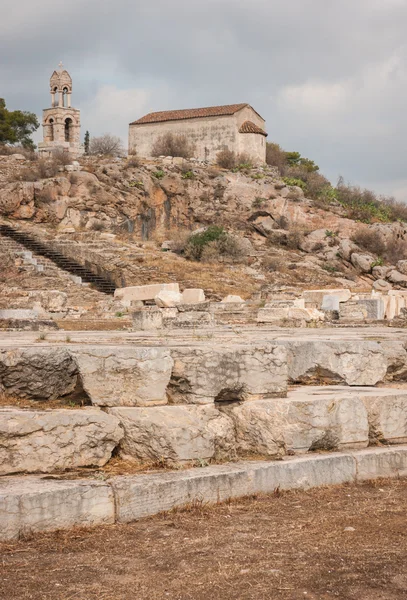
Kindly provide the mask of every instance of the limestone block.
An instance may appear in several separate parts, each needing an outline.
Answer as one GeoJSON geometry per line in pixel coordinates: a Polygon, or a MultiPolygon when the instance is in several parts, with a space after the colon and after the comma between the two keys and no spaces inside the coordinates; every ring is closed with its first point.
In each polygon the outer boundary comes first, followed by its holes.
{"type": "Polygon", "coordinates": [[[385,449],[380,448],[372,450],[370,449],[361,451],[353,454],[356,465],[358,481],[371,480],[380,478],[403,477],[407,477],[407,446],[402,446],[397,448],[385,449]]]}
{"type": "Polygon", "coordinates": [[[77,480],[71,481],[65,480],[47,479],[35,476],[0,478],[0,540],[18,539],[20,535],[28,532],[45,531],[110,524],[114,523],[115,517],[115,508],[112,488],[108,484],[86,480],[77,480]]]}
{"type": "Polygon", "coordinates": [[[138,331],[155,330],[163,328],[163,314],[161,310],[157,307],[145,307],[144,309],[137,310],[132,313],[132,326],[133,330],[138,331]]]}
{"type": "Polygon", "coordinates": [[[222,465],[214,465],[206,468],[185,470],[167,473],[165,478],[160,474],[145,474],[127,477],[115,477],[110,480],[115,493],[118,522],[130,522],[143,517],[172,509],[177,506],[184,506],[199,501],[216,503],[230,499],[257,493],[271,493],[277,489],[305,489],[326,485],[338,485],[354,481],[356,476],[355,459],[349,454],[332,454],[330,455],[315,455],[291,458],[283,461],[260,461],[245,463],[222,465]]]}
{"type": "Polygon", "coordinates": [[[321,307],[324,296],[329,295],[333,295],[338,297],[340,302],[346,302],[350,299],[352,294],[350,290],[345,288],[346,289],[334,289],[312,290],[303,290],[303,297],[306,304],[313,304],[321,307]]]}
{"type": "Polygon", "coordinates": [[[167,308],[174,307],[182,303],[182,296],[180,292],[166,290],[162,290],[155,296],[154,300],[157,306],[161,308],[167,308]]]}
{"type": "Polygon", "coordinates": [[[193,311],[179,311],[175,318],[171,319],[163,319],[164,327],[173,328],[201,328],[212,327],[215,325],[214,316],[208,312],[198,310],[193,311]]]}
{"type": "Polygon", "coordinates": [[[225,303],[243,303],[245,302],[240,296],[236,295],[228,295],[220,302],[225,303]]]}
{"type": "Polygon", "coordinates": [[[340,320],[350,322],[358,322],[365,321],[368,317],[368,310],[363,304],[359,304],[359,301],[353,301],[349,302],[340,304],[340,309],[339,314],[340,320]]]}
{"type": "Polygon", "coordinates": [[[322,388],[312,388],[311,390],[301,390],[290,392],[286,400],[276,399],[247,402],[229,409],[228,414],[234,420],[238,453],[263,455],[273,457],[283,456],[288,449],[298,452],[306,452],[310,450],[335,450],[368,446],[368,425],[367,414],[364,404],[359,398],[347,397],[344,393],[336,392],[328,393],[322,388]],[[316,389],[318,393],[311,393],[316,389]]]}
{"type": "Polygon", "coordinates": [[[351,254],[351,262],[355,268],[359,269],[362,273],[369,273],[372,268],[372,264],[374,263],[374,259],[371,255],[356,253],[357,252],[351,254]]]}
{"type": "Polygon", "coordinates": [[[200,303],[205,302],[205,295],[203,289],[195,288],[196,289],[190,288],[192,289],[185,289],[182,294],[182,304],[196,304],[200,303]]]}
{"type": "Polygon", "coordinates": [[[365,307],[367,311],[367,319],[380,320],[384,319],[384,304],[382,298],[365,298],[357,301],[358,305],[365,307]]]}
{"type": "Polygon", "coordinates": [[[154,300],[155,296],[164,290],[168,291],[177,292],[179,293],[179,287],[178,283],[170,283],[166,284],[153,284],[142,286],[135,286],[116,289],[114,295],[117,300],[128,300],[133,301],[140,300],[144,301],[149,300],[154,300]]]}
{"type": "Polygon", "coordinates": [[[257,319],[257,323],[271,323],[283,320],[288,319],[289,313],[289,307],[275,308],[260,308],[258,312],[257,319]]]}
{"type": "Polygon", "coordinates": [[[11,396],[41,400],[52,400],[71,393],[75,389],[78,378],[78,370],[75,361],[67,350],[49,347],[27,347],[19,349],[0,350],[0,390],[11,396]]]}
{"type": "Polygon", "coordinates": [[[171,406],[148,408],[111,408],[108,412],[118,418],[124,430],[124,437],[120,445],[120,454],[126,459],[157,462],[162,461],[169,463],[179,463],[201,459],[206,460],[228,458],[233,458],[235,454],[235,439],[233,422],[213,405],[197,406],[171,406]]]}
{"type": "Polygon", "coordinates": [[[392,295],[389,294],[388,299],[387,305],[385,309],[385,318],[389,320],[392,320],[396,315],[397,309],[397,305],[396,296],[392,295]]]}
{"type": "Polygon", "coordinates": [[[402,287],[407,287],[407,276],[402,274],[396,270],[393,270],[388,273],[386,277],[390,282],[401,286],[402,287]]]}
{"type": "Polygon", "coordinates": [[[216,401],[223,402],[239,400],[248,400],[261,399],[276,396],[282,397],[286,395],[287,387],[287,374],[286,351],[283,346],[269,343],[248,346],[238,345],[221,345],[212,343],[202,347],[183,347],[171,348],[171,354],[174,360],[174,367],[168,391],[168,395],[170,403],[204,404],[216,401]]]}
{"type": "Polygon", "coordinates": [[[307,384],[316,383],[327,383],[332,384],[345,383],[350,386],[361,385],[376,385],[379,381],[383,381],[387,371],[387,361],[381,345],[372,341],[332,341],[316,339],[317,340],[283,340],[279,341],[287,348],[288,375],[291,382],[307,384]]]}
{"type": "Polygon", "coordinates": [[[324,295],[322,301],[321,310],[324,311],[339,311],[339,297],[335,295],[324,295]]]}
{"type": "Polygon", "coordinates": [[[375,393],[365,394],[361,393],[361,398],[365,405],[368,415],[371,441],[378,442],[386,442],[392,444],[402,444],[407,442],[407,391],[382,388],[375,393]]]}
{"type": "Polygon", "coordinates": [[[164,348],[151,347],[87,346],[71,349],[72,354],[78,366],[84,390],[86,391],[94,405],[105,406],[141,406],[166,404],[166,389],[171,376],[173,361],[168,350],[164,348]]]}
{"type": "Polygon", "coordinates": [[[86,466],[102,466],[110,459],[111,453],[123,436],[118,419],[105,413],[98,409],[90,408],[77,410],[61,409],[49,411],[26,410],[14,408],[2,408],[0,412],[0,475],[22,472],[46,472],[86,466]]]}
{"type": "Polygon", "coordinates": [[[392,285],[388,282],[382,279],[377,279],[373,284],[373,289],[380,292],[384,292],[388,291],[392,289],[392,285]]]}

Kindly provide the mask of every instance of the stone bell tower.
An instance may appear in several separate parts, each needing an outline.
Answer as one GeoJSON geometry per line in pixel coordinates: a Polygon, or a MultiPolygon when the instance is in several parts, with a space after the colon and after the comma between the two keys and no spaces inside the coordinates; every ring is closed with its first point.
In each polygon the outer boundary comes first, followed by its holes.
{"type": "Polygon", "coordinates": [[[71,107],[72,84],[72,80],[68,72],[63,69],[62,63],[59,63],[59,70],[53,72],[50,80],[51,108],[43,109],[43,142],[38,144],[38,152],[43,156],[51,156],[52,152],[57,150],[67,152],[72,158],[76,158],[84,153],[84,149],[80,139],[80,110],[71,107]]]}

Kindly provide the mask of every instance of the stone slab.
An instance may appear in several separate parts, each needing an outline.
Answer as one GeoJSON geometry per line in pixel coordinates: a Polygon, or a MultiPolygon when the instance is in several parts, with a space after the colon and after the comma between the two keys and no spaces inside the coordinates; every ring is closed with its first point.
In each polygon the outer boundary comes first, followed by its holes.
{"type": "Polygon", "coordinates": [[[362,450],[351,455],[355,458],[356,468],[356,477],[357,481],[373,480],[380,478],[388,478],[407,477],[407,446],[399,446],[391,448],[382,448],[362,450]]]}
{"type": "Polygon", "coordinates": [[[181,472],[113,478],[111,483],[115,493],[118,522],[128,522],[177,507],[200,502],[216,503],[243,496],[259,493],[271,493],[278,488],[282,490],[291,489],[306,489],[323,485],[335,485],[351,482],[355,479],[356,471],[355,462],[353,458],[344,454],[334,454],[327,456],[317,456],[289,459],[285,461],[240,463],[228,465],[216,465],[200,469],[192,469],[181,472]]]}
{"type": "Polygon", "coordinates": [[[136,406],[167,404],[166,389],[171,377],[173,362],[168,349],[155,347],[97,346],[89,345],[77,348],[75,345],[70,351],[75,360],[78,367],[83,387],[94,405],[103,406],[136,406]]]}
{"type": "Polygon", "coordinates": [[[105,483],[79,480],[74,481],[45,479],[37,476],[27,476],[23,477],[0,477],[0,540],[6,540],[17,539],[22,535],[32,532],[46,531],[110,524],[115,522],[115,516],[114,495],[111,487],[105,483]]]}
{"type": "Polygon", "coordinates": [[[115,290],[114,297],[118,300],[140,301],[153,300],[162,291],[166,291],[179,292],[179,283],[163,283],[161,284],[153,284],[142,286],[134,286],[122,288],[118,288],[115,290]]]}
{"type": "Polygon", "coordinates": [[[0,475],[23,472],[34,473],[39,472],[43,473],[86,466],[103,466],[111,457],[112,452],[124,435],[119,423],[119,419],[96,408],[41,410],[11,408],[0,408],[0,475]]]}

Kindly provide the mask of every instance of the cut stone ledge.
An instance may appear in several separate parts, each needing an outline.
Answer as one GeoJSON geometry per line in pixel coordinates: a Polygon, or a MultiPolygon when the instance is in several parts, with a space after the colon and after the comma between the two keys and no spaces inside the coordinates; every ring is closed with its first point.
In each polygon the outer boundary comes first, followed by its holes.
{"type": "Polygon", "coordinates": [[[407,445],[389,448],[369,449],[351,452],[314,455],[286,459],[276,462],[245,462],[174,472],[114,477],[107,483],[84,481],[51,480],[33,476],[0,478],[0,540],[17,539],[21,534],[32,531],[49,531],[74,527],[102,525],[117,522],[125,523],[196,502],[214,503],[258,493],[270,493],[275,490],[306,489],[329,485],[338,485],[379,478],[407,477],[407,445]]]}

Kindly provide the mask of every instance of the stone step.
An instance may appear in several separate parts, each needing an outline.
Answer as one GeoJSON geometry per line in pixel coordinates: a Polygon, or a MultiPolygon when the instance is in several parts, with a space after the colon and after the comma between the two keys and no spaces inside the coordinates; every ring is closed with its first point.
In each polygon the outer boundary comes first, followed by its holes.
{"type": "Polygon", "coordinates": [[[0,540],[10,540],[34,532],[118,523],[125,523],[162,512],[196,503],[216,503],[255,494],[272,493],[277,490],[307,489],[321,486],[338,485],[382,478],[406,477],[407,473],[407,446],[397,446],[390,448],[369,449],[322,455],[314,454],[271,462],[243,462],[170,472],[111,477],[104,482],[87,479],[70,480],[37,476],[0,477],[0,540]]]}

